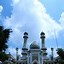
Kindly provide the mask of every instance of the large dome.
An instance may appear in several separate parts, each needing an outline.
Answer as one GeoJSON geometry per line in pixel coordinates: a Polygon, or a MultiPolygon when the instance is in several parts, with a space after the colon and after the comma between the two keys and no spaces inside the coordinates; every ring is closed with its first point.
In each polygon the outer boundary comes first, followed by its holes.
{"type": "Polygon", "coordinates": [[[40,49],[40,48],[36,41],[35,41],[30,45],[30,49],[40,49]]]}

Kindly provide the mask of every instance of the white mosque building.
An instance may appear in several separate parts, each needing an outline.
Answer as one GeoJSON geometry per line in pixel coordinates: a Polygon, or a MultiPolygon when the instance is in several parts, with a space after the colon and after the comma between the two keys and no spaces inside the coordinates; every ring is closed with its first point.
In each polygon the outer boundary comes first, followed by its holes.
{"type": "MultiPolygon", "coordinates": [[[[41,40],[41,47],[38,45],[36,41],[35,41],[32,43],[31,44],[28,50],[27,45],[28,34],[29,33],[25,32],[23,37],[24,39],[24,41],[22,49],[22,54],[21,52],[22,55],[21,60],[18,61],[18,64],[56,64],[54,60],[53,61],[53,56],[52,56],[52,60],[50,60],[47,56],[47,51],[46,53],[47,48],[45,46],[45,33],[43,32],[42,31],[40,35],[42,36],[40,36],[41,40]]],[[[53,55],[53,47],[52,49],[52,53],[53,55]]]]}

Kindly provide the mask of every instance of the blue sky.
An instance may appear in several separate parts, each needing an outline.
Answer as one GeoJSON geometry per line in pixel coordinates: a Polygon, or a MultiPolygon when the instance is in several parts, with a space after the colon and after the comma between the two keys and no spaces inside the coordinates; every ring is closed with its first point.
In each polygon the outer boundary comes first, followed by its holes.
{"type": "Polygon", "coordinates": [[[53,19],[57,20],[58,21],[61,15],[61,14],[64,10],[64,0],[41,0],[41,1],[44,5],[46,7],[47,13],[49,13],[53,19]]]}
{"type": "Polygon", "coordinates": [[[64,48],[63,44],[64,45],[63,41],[64,43],[64,0],[24,0],[26,1],[22,0],[0,0],[0,25],[2,25],[6,28],[12,28],[13,32],[13,33],[10,34],[10,37],[8,43],[9,47],[7,51],[8,52],[12,52],[10,53],[14,55],[16,53],[11,51],[15,51],[16,46],[17,47],[20,48],[19,51],[19,53],[21,49],[23,44],[23,40],[22,36],[23,38],[23,34],[26,30],[29,34],[29,37],[27,45],[29,46],[33,41],[37,41],[41,46],[40,37],[40,32],[44,31],[46,35],[46,42],[45,40],[46,44],[46,46],[48,49],[50,53],[50,48],[52,47],[56,49],[57,47],[57,45],[58,43],[58,47],[60,47],[64,48]],[[56,38],[57,39],[57,43],[56,45],[56,38]]]}

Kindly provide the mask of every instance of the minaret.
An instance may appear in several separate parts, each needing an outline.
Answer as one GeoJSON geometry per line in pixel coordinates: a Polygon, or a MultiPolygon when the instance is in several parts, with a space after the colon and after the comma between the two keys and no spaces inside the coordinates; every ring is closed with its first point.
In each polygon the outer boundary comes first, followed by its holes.
{"type": "Polygon", "coordinates": [[[16,46],[16,64],[18,64],[18,58],[19,60],[18,55],[18,48],[16,46]]]}
{"type": "Polygon", "coordinates": [[[42,46],[41,47],[42,51],[45,47],[45,33],[43,32],[42,31],[40,35],[41,35],[40,39],[41,37],[41,44],[42,46]]]}
{"type": "Polygon", "coordinates": [[[46,57],[47,53],[46,52],[47,48],[45,46],[45,33],[43,32],[42,31],[40,35],[41,35],[40,39],[41,37],[41,46],[42,44],[41,48],[43,57],[44,60],[49,58],[46,57]]]}
{"type": "Polygon", "coordinates": [[[51,60],[53,60],[53,50],[55,49],[51,48],[51,60]]]}
{"type": "Polygon", "coordinates": [[[26,32],[24,32],[24,37],[23,35],[24,41],[22,50],[22,54],[23,58],[26,58],[27,57],[27,53],[28,49],[26,45],[27,45],[28,33],[26,32]]]}
{"type": "Polygon", "coordinates": [[[16,46],[16,60],[18,60],[18,48],[16,46]]]}
{"type": "Polygon", "coordinates": [[[27,45],[28,34],[29,33],[25,32],[23,37],[24,39],[23,48],[26,49],[27,49],[26,45],[27,45]]]}

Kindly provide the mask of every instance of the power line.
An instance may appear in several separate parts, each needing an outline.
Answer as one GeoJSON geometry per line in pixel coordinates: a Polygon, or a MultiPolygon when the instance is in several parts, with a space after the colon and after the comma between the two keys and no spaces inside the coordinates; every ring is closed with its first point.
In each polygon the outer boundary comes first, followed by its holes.
{"type": "Polygon", "coordinates": [[[57,39],[55,29],[54,31],[55,39],[57,48],[58,50],[58,43],[57,39]]]}

